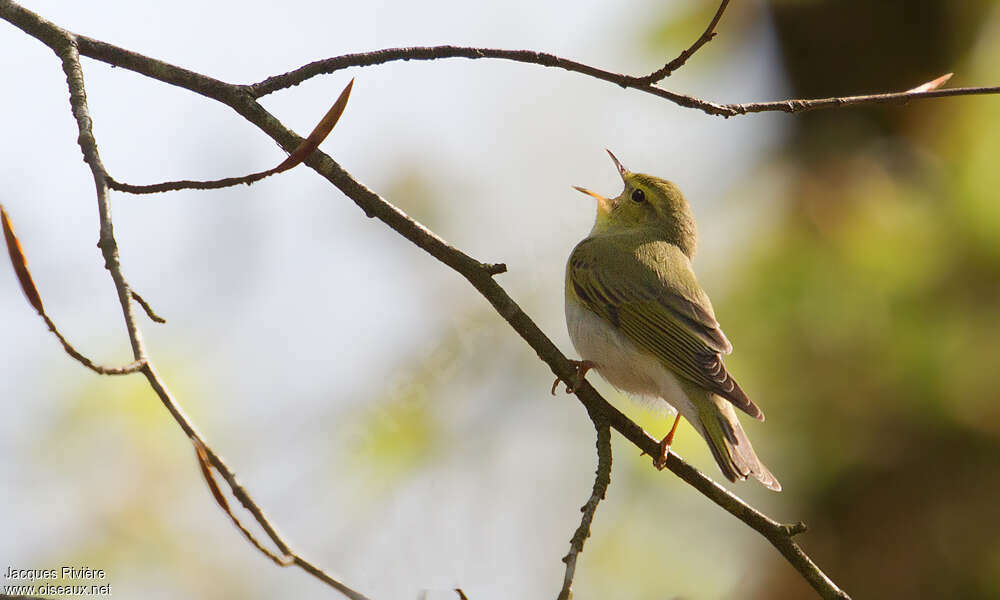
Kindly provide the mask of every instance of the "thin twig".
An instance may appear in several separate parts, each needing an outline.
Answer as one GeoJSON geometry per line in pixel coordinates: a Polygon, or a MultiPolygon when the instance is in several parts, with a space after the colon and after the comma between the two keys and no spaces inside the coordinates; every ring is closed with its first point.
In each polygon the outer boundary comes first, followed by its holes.
{"type": "Polygon", "coordinates": [[[132,297],[143,309],[151,320],[157,323],[163,324],[167,321],[154,312],[154,311],[147,301],[133,289],[130,289],[132,297]]]}
{"type": "MultiPolygon", "coordinates": [[[[891,103],[904,103],[910,100],[950,96],[994,94],[1000,93],[1000,86],[957,88],[927,92],[899,92],[817,99],[790,99],[781,101],[721,104],[666,90],[649,83],[649,76],[641,77],[612,72],[547,53],[524,50],[511,50],[444,45],[427,47],[389,48],[363,53],[348,54],[313,62],[284,74],[273,76],[244,88],[256,98],[299,84],[315,76],[332,73],[351,67],[362,67],[402,60],[436,60],[450,58],[480,59],[485,58],[508,60],[564,69],[618,85],[658,96],[686,108],[693,108],[714,116],[730,117],[762,112],[780,112],[793,113],[819,109],[891,103]]],[[[146,66],[112,63],[173,83],[181,80],[180,74],[167,78],[146,66]]],[[[103,60],[109,55],[105,52],[95,57],[103,60]]],[[[212,97],[222,97],[217,90],[212,97]]]]}
{"type": "Polygon", "coordinates": [[[107,179],[108,187],[114,190],[138,195],[143,194],[151,194],[190,189],[197,190],[208,190],[219,189],[236,186],[242,184],[250,185],[267,177],[273,173],[264,171],[237,177],[230,177],[214,180],[201,181],[197,180],[177,180],[145,185],[135,185],[117,181],[109,175],[107,179]]]}
{"type": "Polygon", "coordinates": [[[688,48],[675,58],[667,63],[660,69],[640,79],[648,84],[654,84],[669,76],[675,71],[685,64],[688,59],[704,45],[713,39],[717,34],[715,30],[722,17],[729,3],[729,0],[722,0],[722,1],[713,18],[701,36],[688,48]]]}
{"type": "Polygon", "coordinates": [[[451,58],[484,59],[499,59],[564,69],[618,85],[624,88],[632,88],[664,98],[682,106],[699,109],[712,114],[721,114],[726,111],[719,105],[643,83],[640,78],[612,72],[548,53],[529,50],[515,50],[442,45],[438,46],[382,49],[370,52],[348,54],[313,62],[287,73],[270,77],[260,82],[248,86],[248,90],[255,99],[276,91],[297,85],[315,76],[332,73],[351,67],[372,66],[400,60],[437,60],[451,58]]]}
{"type": "Polygon", "coordinates": [[[138,372],[145,366],[145,360],[140,359],[121,367],[110,367],[101,365],[96,363],[75,349],[70,343],[62,334],[48,315],[43,313],[41,316],[51,332],[54,334],[62,345],[66,353],[89,369],[101,375],[126,375],[138,372]]]}
{"type": "Polygon", "coordinates": [[[583,514],[581,521],[570,542],[570,552],[562,559],[566,566],[563,583],[557,600],[569,600],[572,596],[572,586],[574,578],[577,559],[579,555],[583,550],[586,539],[591,535],[591,526],[598,505],[605,497],[609,485],[612,465],[612,456],[609,425],[598,416],[591,415],[597,432],[597,445],[598,462],[595,479],[590,497],[581,510],[583,514]]]}
{"type": "MultiPolygon", "coordinates": [[[[148,194],[191,189],[203,190],[218,189],[244,184],[249,185],[272,175],[278,174],[296,167],[315,150],[335,126],[345,109],[354,83],[353,78],[344,89],[328,111],[305,140],[291,153],[275,167],[243,176],[206,181],[179,180],[149,185],[134,185],[115,181],[111,176],[106,174],[106,179],[110,188],[133,194],[148,194]]],[[[148,311],[148,307],[143,305],[148,311]]]]}
{"type": "Polygon", "coordinates": [[[789,113],[798,113],[821,109],[888,104],[904,104],[912,100],[958,96],[983,95],[1000,94],[1000,86],[934,89],[929,91],[910,91],[812,99],[790,100],[723,105],[724,110],[731,112],[728,116],[777,111],[789,113]]]}

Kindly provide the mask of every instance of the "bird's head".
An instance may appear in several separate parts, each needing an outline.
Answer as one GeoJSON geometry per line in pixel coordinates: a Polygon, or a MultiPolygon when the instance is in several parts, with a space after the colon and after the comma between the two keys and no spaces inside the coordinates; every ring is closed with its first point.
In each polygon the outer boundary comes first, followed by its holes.
{"type": "Polygon", "coordinates": [[[662,239],[676,245],[690,258],[694,254],[697,236],[695,222],[688,203],[676,185],[669,181],[651,175],[629,172],[612,153],[608,151],[624,183],[624,191],[616,198],[607,198],[584,188],[573,186],[579,191],[597,199],[597,215],[592,235],[620,233],[631,230],[647,230],[658,239],[662,239]]]}

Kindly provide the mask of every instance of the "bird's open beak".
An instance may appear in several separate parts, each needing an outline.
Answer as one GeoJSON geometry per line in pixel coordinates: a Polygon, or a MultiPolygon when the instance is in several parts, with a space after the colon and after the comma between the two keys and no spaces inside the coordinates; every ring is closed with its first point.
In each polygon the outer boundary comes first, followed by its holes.
{"type": "Polygon", "coordinates": [[[606,215],[610,213],[613,207],[613,201],[601,195],[579,186],[573,186],[576,190],[592,197],[596,199],[598,203],[598,209],[599,213],[606,215]]]}
{"type": "MultiPolygon", "coordinates": [[[[598,203],[598,208],[599,214],[608,215],[613,209],[616,203],[616,199],[610,199],[600,195],[585,188],[577,186],[573,186],[575,189],[596,199],[598,203]]],[[[607,153],[611,157],[624,183],[629,172],[626,168],[624,168],[612,152],[606,149],[607,153]]]]}
{"type": "Polygon", "coordinates": [[[606,151],[609,155],[617,168],[621,177],[625,181],[626,176],[629,172],[619,161],[616,157],[610,150],[606,149],[606,151]]]}

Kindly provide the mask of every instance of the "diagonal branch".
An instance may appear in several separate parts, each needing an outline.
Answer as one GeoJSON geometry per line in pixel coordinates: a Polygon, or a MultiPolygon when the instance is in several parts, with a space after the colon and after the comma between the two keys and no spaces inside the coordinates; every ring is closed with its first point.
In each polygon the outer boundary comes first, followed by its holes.
{"type": "Polygon", "coordinates": [[[669,76],[675,71],[685,64],[688,59],[704,45],[713,39],[717,34],[715,30],[725,11],[729,3],[729,0],[722,0],[722,1],[713,18],[706,29],[698,39],[688,48],[675,58],[667,63],[660,69],[640,79],[648,84],[654,84],[669,76]]]}
{"type": "MultiPolygon", "coordinates": [[[[457,272],[470,282],[551,369],[554,374],[565,381],[575,376],[576,368],[495,280],[489,266],[474,259],[451,245],[359,182],[322,151],[318,150],[305,162],[348,196],[370,217],[378,218],[404,237],[457,272]]],[[[764,535],[803,576],[823,598],[848,598],[808,557],[791,538],[802,530],[797,526],[783,525],[761,513],[671,453],[666,466],[723,509],[764,535]]],[[[586,382],[575,393],[589,413],[609,424],[637,447],[651,456],[657,456],[660,443],[608,402],[586,382]]],[[[295,147],[299,138],[288,130],[252,98],[232,107],[285,148],[295,147]]]]}
{"type": "Polygon", "coordinates": [[[566,568],[562,587],[558,596],[558,600],[570,600],[572,596],[572,586],[574,578],[577,559],[579,555],[583,550],[586,539],[591,536],[591,526],[598,505],[605,497],[609,485],[612,465],[612,452],[610,440],[610,430],[608,424],[599,417],[591,415],[597,432],[597,443],[598,465],[591,495],[581,510],[583,514],[581,521],[570,542],[570,552],[562,559],[566,564],[566,568]]]}
{"type": "MultiPolygon", "coordinates": [[[[378,218],[404,237],[457,272],[470,282],[551,369],[554,375],[569,381],[576,373],[575,367],[496,281],[489,266],[474,259],[451,245],[359,182],[322,151],[318,150],[305,162],[348,196],[370,217],[378,218]]],[[[666,466],[719,506],[764,535],[803,576],[823,598],[843,599],[848,597],[815,565],[791,538],[802,530],[796,526],[782,525],[758,511],[671,453],[666,466]]],[[[575,393],[591,415],[610,425],[639,448],[651,456],[657,456],[660,443],[608,402],[586,382],[575,393]]],[[[287,149],[296,145],[297,138],[253,99],[232,107],[287,149]]]]}
{"type": "Polygon", "coordinates": [[[149,318],[153,321],[160,324],[166,323],[165,319],[157,314],[143,297],[133,290],[130,290],[132,297],[143,309],[149,318]]]}

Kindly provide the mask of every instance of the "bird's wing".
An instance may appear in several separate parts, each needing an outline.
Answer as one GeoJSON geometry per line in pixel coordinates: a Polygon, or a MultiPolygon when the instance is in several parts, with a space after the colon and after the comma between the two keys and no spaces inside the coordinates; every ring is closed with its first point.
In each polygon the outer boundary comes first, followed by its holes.
{"type": "Polygon", "coordinates": [[[675,246],[666,242],[631,243],[608,237],[587,238],[574,249],[567,267],[567,276],[574,292],[585,306],[610,322],[635,344],[654,355],[677,375],[732,402],[738,408],[759,419],[763,418],[762,412],[746,395],[725,368],[721,356],[733,348],[719,326],[708,298],[697,282],[688,258],[675,246]]]}

